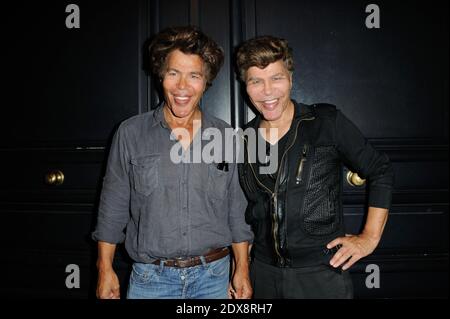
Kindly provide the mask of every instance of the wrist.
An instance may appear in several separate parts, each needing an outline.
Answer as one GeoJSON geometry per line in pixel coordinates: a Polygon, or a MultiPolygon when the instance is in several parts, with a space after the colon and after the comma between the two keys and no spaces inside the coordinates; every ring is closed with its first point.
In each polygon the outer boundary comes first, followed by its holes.
{"type": "Polygon", "coordinates": [[[378,244],[381,239],[381,235],[376,232],[372,232],[367,230],[363,230],[362,234],[360,235],[368,239],[376,244],[378,244]]]}
{"type": "Polygon", "coordinates": [[[245,273],[249,273],[249,266],[248,262],[243,262],[241,263],[237,263],[235,267],[235,274],[236,272],[245,273]]]}
{"type": "Polygon", "coordinates": [[[98,260],[96,265],[99,272],[103,272],[110,271],[113,269],[112,264],[112,262],[108,260],[109,261],[103,260],[98,260]]]}

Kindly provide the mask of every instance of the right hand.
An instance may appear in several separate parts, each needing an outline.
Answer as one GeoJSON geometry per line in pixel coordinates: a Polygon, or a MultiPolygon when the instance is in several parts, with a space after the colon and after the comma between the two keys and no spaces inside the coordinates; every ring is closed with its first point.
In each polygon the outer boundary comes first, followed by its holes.
{"type": "Polygon", "coordinates": [[[118,278],[114,270],[110,269],[111,270],[99,270],[98,277],[97,289],[96,294],[98,299],[120,299],[120,286],[118,278]]]}

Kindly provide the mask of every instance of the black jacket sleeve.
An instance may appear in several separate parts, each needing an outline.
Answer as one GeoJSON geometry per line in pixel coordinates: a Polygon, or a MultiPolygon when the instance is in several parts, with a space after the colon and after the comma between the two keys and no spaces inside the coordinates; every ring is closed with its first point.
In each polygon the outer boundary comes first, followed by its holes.
{"type": "Polygon", "coordinates": [[[355,172],[362,178],[367,179],[369,187],[369,206],[381,208],[390,208],[394,183],[394,174],[392,166],[387,155],[376,150],[366,139],[355,125],[339,111],[337,111],[335,122],[335,132],[337,147],[343,162],[348,168],[355,172]]]}

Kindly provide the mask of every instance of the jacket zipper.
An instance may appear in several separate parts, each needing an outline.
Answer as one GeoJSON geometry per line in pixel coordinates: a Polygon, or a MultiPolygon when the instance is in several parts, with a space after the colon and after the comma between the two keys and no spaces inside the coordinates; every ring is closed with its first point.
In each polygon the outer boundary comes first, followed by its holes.
{"type": "Polygon", "coordinates": [[[308,146],[305,144],[303,148],[302,155],[297,171],[296,178],[296,183],[297,185],[301,183],[302,181],[302,174],[304,167],[305,163],[307,160],[307,156],[308,146]]]}
{"type": "MultiPolygon", "coordinates": [[[[302,121],[307,121],[316,119],[312,116],[311,118],[307,118],[299,120],[296,127],[294,138],[292,142],[289,146],[284,152],[281,159],[280,163],[280,167],[278,169],[274,192],[273,192],[268,188],[259,180],[252,164],[253,163],[248,162],[255,178],[258,184],[266,190],[270,194],[274,204],[273,206],[274,212],[272,215],[273,225],[272,229],[272,233],[274,241],[275,251],[280,261],[281,265],[285,265],[285,258],[281,256],[279,245],[277,240],[278,232],[278,220],[276,215],[277,207],[277,193],[281,168],[282,167],[284,158],[287,153],[294,145],[297,138],[298,133],[298,129],[302,121]]],[[[250,158],[249,149],[247,144],[247,157],[250,158]]],[[[244,140],[248,143],[244,136],[244,140]]]]}

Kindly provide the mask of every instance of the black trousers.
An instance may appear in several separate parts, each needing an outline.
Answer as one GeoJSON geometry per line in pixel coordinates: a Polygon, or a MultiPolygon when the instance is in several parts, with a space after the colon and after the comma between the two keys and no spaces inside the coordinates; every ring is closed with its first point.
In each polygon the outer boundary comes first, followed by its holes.
{"type": "Polygon", "coordinates": [[[259,299],[353,299],[353,284],[349,273],[334,269],[330,266],[326,265],[321,265],[309,267],[293,268],[282,268],[270,265],[253,258],[250,269],[250,275],[254,292],[254,298],[259,299]]]}

